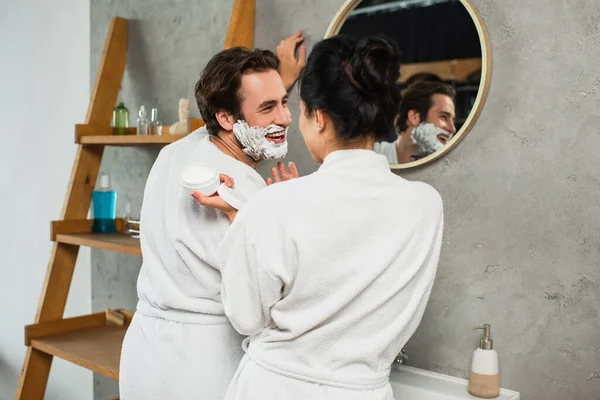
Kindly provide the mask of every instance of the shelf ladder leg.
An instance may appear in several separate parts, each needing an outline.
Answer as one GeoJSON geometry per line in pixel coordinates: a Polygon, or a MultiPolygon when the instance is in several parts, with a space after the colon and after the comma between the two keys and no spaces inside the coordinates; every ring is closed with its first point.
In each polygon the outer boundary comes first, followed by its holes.
{"type": "MultiPolygon", "coordinates": [[[[112,111],[117,100],[118,94],[125,68],[126,56],[128,20],[121,18],[113,18],[110,25],[86,118],[86,123],[101,126],[110,126],[112,111]]],[[[42,292],[40,298],[35,323],[59,319],[63,317],[78,252],[79,246],[55,242],[52,251],[42,292]]],[[[61,219],[83,219],[87,216],[103,152],[103,146],[87,146],[79,145],[76,156],[62,212],[61,219]]],[[[15,399],[20,400],[43,400],[53,357],[28,346],[15,399]]]]}

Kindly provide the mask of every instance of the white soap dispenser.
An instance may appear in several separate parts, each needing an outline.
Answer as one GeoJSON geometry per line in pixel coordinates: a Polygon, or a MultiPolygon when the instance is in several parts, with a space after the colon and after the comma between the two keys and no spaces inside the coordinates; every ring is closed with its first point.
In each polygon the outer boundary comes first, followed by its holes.
{"type": "Polygon", "coordinates": [[[477,330],[483,329],[483,335],[480,341],[479,348],[475,350],[473,356],[468,391],[471,395],[481,398],[495,398],[499,396],[500,390],[499,362],[497,353],[493,348],[493,342],[490,336],[490,324],[485,325],[473,328],[477,330]]]}

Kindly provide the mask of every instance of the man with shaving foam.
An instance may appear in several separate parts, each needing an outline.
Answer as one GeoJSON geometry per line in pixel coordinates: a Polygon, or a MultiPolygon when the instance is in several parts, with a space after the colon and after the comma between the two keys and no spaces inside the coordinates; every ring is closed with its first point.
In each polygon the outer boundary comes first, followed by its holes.
{"type": "Polygon", "coordinates": [[[376,143],[374,150],[387,157],[389,164],[401,164],[413,162],[429,155],[443,148],[456,132],[454,124],[455,116],[455,107],[454,102],[455,90],[449,85],[441,82],[419,81],[409,86],[403,95],[396,122],[396,129],[399,135],[397,140],[393,143],[385,142],[376,143]]]}
{"type": "MultiPolygon", "coordinates": [[[[143,263],[138,279],[138,303],[135,315],[124,340],[120,368],[120,399],[125,400],[170,399],[194,399],[213,400],[222,399],[243,354],[241,337],[234,329],[225,315],[221,299],[221,276],[216,266],[216,251],[230,224],[225,213],[198,205],[191,196],[183,194],[179,177],[191,165],[202,165],[234,179],[235,185],[254,193],[267,185],[255,169],[260,160],[283,158],[287,152],[287,129],[291,122],[287,91],[293,84],[304,66],[306,54],[301,31],[280,43],[277,49],[278,57],[270,51],[235,48],[220,52],[209,61],[195,87],[195,97],[206,126],[162,149],[148,177],[141,214],[141,243],[143,263]]],[[[292,163],[289,172],[280,163],[279,168],[286,179],[298,175],[292,163]]]]}

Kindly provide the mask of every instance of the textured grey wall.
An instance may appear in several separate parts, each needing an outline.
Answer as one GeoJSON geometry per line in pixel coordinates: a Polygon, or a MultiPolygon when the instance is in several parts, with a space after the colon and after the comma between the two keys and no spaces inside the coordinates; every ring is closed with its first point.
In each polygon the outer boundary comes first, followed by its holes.
{"type": "MultiPolygon", "coordinates": [[[[438,276],[423,323],[407,347],[411,365],[466,378],[478,335],[470,327],[489,322],[501,362],[503,386],[521,391],[523,399],[597,399],[600,392],[600,290],[600,215],[595,207],[600,195],[600,158],[595,155],[600,139],[600,82],[598,46],[600,41],[600,5],[596,2],[569,0],[549,2],[508,0],[501,2],[474,0],[489,30],[493,53],[492,85],[485,109],[471,134],[447,157],[417,171],[403,173],[409,179],[427,181],[437,188],[445,199],[446,235],[438,276]]],[[[193,99],[193,84],[209,57],[221,49],[233,1],[92,0],[92,77],[96,71],[110,16],[116,15],[131,18],[127,68],[121,92],[135,122],[135,111],[141,103],[158,105],[164,123],[175,121],[179,96],[193,99]]],[[[326,28],[343,0],[257,0],[255,46],[274,49],[280,39],[302,27],[307,35],[309,48],[324,35],[326,28]]],[[[93,251],[93,308],[135,307],[135,283],[141,262],[140,258],[93,251]]],[[[127,201],[139,210],[145,179],[157,150],[108,149],[101,170],[109,172],[119,193],[119,211],[123,211],[127,201]]],[[[302,174],[313,172],[317,165],[310,159],[297,129],[291,130],[289,159],[296,161],[302,174]]],[[[106,398],[116,391],[114,383],[96,379],[97,399],[106,398]]],[[[297,94],[294,90],[291,101],[292,114],[297,124],[297,94]]],[[[199,115],[192,105],[192,115],[199,115]]]]}
{"type": "Polygon", "coordinates": [[[600,320],[597,315],[600,304],[600,215],[598,211],[600,158],[594,153],[600,142],[600,72],[591,66],[600,62],[597,50],[600,40],[600,6],[598,2],[576,1],[498,1],[476,0],[475,4],[488,27],[493,53],[492,85],[486,106],[474,129],[449,157],[406,177],[430,182],[440,191],[445,201],[446,222],[445,243],[433,295],[423,322],[407,349],[416,366],[464,377],[468,370],[471,350],[477,343],[477,333],[468,330],[484,322],[492,324],[492,334],[501,360],[503,385],[521,391],[524,399],[600,399],[600,320]]]}

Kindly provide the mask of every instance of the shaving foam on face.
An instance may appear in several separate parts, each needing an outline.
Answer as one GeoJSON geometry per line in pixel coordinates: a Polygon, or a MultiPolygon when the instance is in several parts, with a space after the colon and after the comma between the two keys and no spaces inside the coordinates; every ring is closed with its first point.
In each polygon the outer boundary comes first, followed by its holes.
{"type": "Polygon", "coordinates": [[[446,131],[430,123],[422,123],[412,130],[411,135],[412,143],[416,145],[420,154],[431,154],[443,148],[444,144],[440,142],[437,136],[441,134],[446,135],[449,139],[450,134],[446,131]]]}
{"type": "Polygon", "coordinates": [[[264,128],[256,126],[250,127],[245,121],[239,120],[233,126],[234,134],[242,146],[242,151],[256,161],[264,160],[279,159],[285,157],[288,151],[287,136],[287,128],[272,124],[264,128]],[[267,134],[275,133],[282,132],[285,136],[283,143],[276,144],[269,141],[266,137],[267,134]]]}

